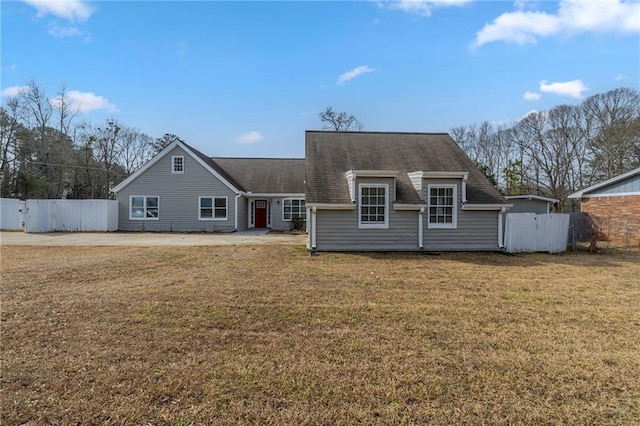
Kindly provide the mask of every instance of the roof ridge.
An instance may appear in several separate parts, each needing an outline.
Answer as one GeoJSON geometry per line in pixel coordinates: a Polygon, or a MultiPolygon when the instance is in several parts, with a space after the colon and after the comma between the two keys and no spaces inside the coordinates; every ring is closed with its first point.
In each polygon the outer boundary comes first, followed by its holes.
{"type": "Polygon", "coordinates": [[[211,159],[229,159],[250,160],[300,160],[304,161],[305,159],[306,158],[292,157],[224,157],[212,156],[211,159]]]}
{"type": "Polygon", "coordinates": [[[411,135],[449,135],[449,132],[408,132],[386,131],[346,131],[324,130],[305,130],[305,133],[332,133],[355,134],[396,134],[411,135]]]}

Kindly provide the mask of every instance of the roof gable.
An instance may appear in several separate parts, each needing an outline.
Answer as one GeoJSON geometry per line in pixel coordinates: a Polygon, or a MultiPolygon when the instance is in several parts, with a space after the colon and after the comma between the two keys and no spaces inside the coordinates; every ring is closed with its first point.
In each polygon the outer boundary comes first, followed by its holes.
{"type": "Polygon", "coordinates": [[[419,197],[413,184],[407,174],[418,171],[427,172],[469,172],[467,184],[467,201],[471,204],[505,204],[505,199],[451,138],[447,133],[406,133],[306,131],[306,193],[307,203],[345,204],[351,202],[348,186],[343,174],[349,170],[397,170],[401,172],[397,179],[397,203],[424,203],[419,197]]]}
{"type": "Polygon", "coordinates": [[[197,162],[235,193],[240,193],[242,189],[238,185],[231,181],[223,170],[208,157],[203,154],[199,151],[185,143],[177,140],[171,143],[139,169],[119,184],[110,190],[115,193],[119,192],[131,183],[150,168],[170,153],[178,146],[193,158],[197,162]]]}
{"type": "MultiPolygon", "coordinates": [[[[640,178],[640,168],[636,168],[628,172],[614,177],[576,192],[569,195],[568,198],[573,199],[587,197],[593,193],[598,192],[604,192],[605,188],[614,185],[623,181],[629,179],[639,176],[640,178]]],[[[609,195],[621,195],[624,193],[612,193],[609,195]]],[[[640,193],[640,191],[633,191],[633,193],[640,193]]]]}

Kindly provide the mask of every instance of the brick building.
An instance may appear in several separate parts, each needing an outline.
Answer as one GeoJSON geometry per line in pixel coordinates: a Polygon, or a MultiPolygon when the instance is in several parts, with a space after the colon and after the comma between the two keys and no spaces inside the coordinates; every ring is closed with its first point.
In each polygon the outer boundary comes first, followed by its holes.
{"type": "Polygon", "coordinates": [[[640,245],[640,167],[628,172],[569,195],[573,199],[579,199],[581,203],[581,211],[588,214],[593,223],[597,226],[597,233],[599,239],[624,243],[628,245],[640,245]]]}

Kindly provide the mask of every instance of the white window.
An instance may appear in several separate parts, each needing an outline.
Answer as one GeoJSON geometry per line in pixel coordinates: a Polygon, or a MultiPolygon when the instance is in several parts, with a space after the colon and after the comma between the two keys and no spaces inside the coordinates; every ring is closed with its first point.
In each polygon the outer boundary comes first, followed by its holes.
{"type": "Polygon", "coordinates": [[[428,228],[457,228],[457,189],[456,185],[428,185],[429,194],[428,201],[428,228]]]}
{"type": "Polygon", "coordinates": [[[130,210],[129,219],[134,220],[159,220],[159,196],[130,196],[130,210]]]}
{"type": "Polygon", "coordinates": [[[183,174],[184,172],[184,157],[182,156],[172,156],[172,174],[183,174]]]}
{"type": "Polygon", "coordinates": [[[359,187],[359,228],[388,228],[388,206],[389,202],[388,185],[384,184],[361,184],[359,187]]]}
{"type": "Polygon", "coordinates": [[[283,221],[290,221],[294,219],[301,219],[306,220],[306,214],[305,199],[294,199],[290,198],[288,199],[283,199],[283,210],[282,215],[283,221]]]}
{"type": "Polygon", "coordinates": [[[214,197],[200,196],[198,202],[198,220],[227,220],[227,197],[214,197]]]}

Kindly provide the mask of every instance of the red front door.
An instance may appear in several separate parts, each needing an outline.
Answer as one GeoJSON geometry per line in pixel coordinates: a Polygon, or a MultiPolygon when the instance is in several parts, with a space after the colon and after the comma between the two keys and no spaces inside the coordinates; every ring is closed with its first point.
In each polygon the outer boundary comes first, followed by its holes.
{"type": "Polygon", "coordinates": [[[267,228],[267,201],[263,200],[255,200],[255,228],[267,228]]]}

